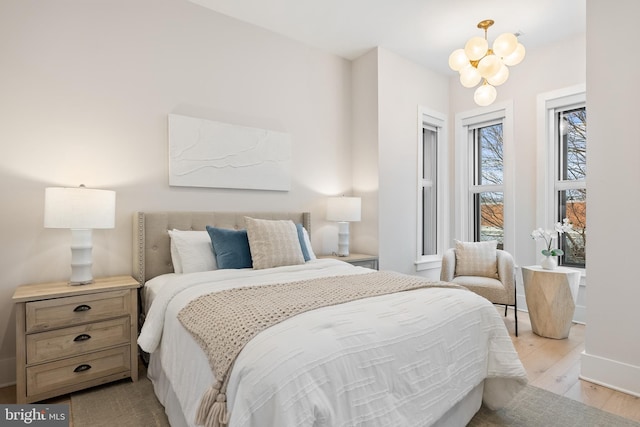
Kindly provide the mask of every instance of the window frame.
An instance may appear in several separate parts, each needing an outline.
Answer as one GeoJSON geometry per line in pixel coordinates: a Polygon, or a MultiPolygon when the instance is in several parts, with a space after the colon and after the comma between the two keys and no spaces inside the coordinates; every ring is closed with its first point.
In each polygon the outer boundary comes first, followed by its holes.
{"type": "Polygon", "coordinates": [[[515,246],[515,158],[513,124],[513,105],[511,101],[507,101],[482,108],[456,114],[455,123],[456,140],[455,145],[456,171],[455,178],[456,184],[455,231],[455,238],[462,241],[474,241],[473,195],[486,189],[496,189],[500,187],[503,194],[503,209],[504,227],[503,250],[513,253],[515,246]],[[474,144],[473,129],[490,125],[502,122],[503,140],[503,182],[501,186],[473,184],[474,144]]]}
{"type": "MultiPolygon", "coordinates": [[[[538,185],[537,196],[536,227],[541,227],[547,229],[553,229],[555,223],[559,221],[558,217],[559,211],[559,191],[581,188],[587,188],[587,179],[581,180],[563,181],[559,179],[559,164],[560,160],[559,147],[559,141],[556,123],[556,114],[560,111],[564,111],[586,106],[586,85],[581,84],[570,87],[540,94],[537,98],[538,136],[537,144],[538,148],[537,175],[542,183],[538,185]]],[[[543,248],[541,242],[536,243],[536,259],[538,261],[540,252],[543,248]]],[[[567,266],[585,273],[587,268],[573,265],[567,266]]]]}
{"type": "Polygon", "coordinates": [[[481,140],[480,129],[498,125],[503,125],[503,119],[495,119],[487,122],[477,123],[467,126],[471,155],[469,155],[469,162],[468,167],[470,172],[469,193],[469,205],[474,212],[468,216],[468,224],[470,235],[472,236],[471,241],[480,241],[480,236],[482,216],[480,207],[477,203],[476,198],[479,198],[482,193],[495,192],[503,194],[503,211],[504,209],[504,125],[503,128],[503,181],[501,184],[480,184],[476,183],[482,175],[482,169],[479,164],[480,154],[479,155],[481,140]]]}
{"type": "Polygon", "coordinates": [[[439,204],[438,199],[439,192],[438,189],[439,178],[438,173],[438,159],[440,132],[441,128],[432,126],[427,123],[423,123],[423,135],[421,147],[422,151],[420,157],[422,174],[420,173],[419,183],[422,199],[419,200],[421,207],[421,218],[420,222],[422,225],[421,234],[421,246],[417,249],[421,257],[437,255],[438,251],[439,236],[437,223],[439,218],[438,211],[439,204]],[[430,208],[427,214],[425,195],[427,188],[432,191],[430,201],[435,199],[434,207],[430,208]],[[428,242],[425,242],[427,235],[431,230],[432,234],[428,242]],[[430,247],[430,252],[425,254],[425,247],[430,247]],[[426,222],[427,217],[429,217],[431,224],[427,225],[426,222]]]}
{"type": "Polygon", "coordinates": [[[448,246],[449,236],[449,203],[447,178],[448,174],[448,140],[447,119],[446,115],[418,105],[417,144],[417,161],[416,180],[417,210],[416,271],[420,271],[440,268],[443,254],[448,246]],[[424,156],[424,146],[423,131],[425,127],[436,130],[437,157],[436,164],[436,208],[435,212],[436,218],[436,253],[432,255],[423,255],[423,191],[425,183],[423,178],[424,156]]]}

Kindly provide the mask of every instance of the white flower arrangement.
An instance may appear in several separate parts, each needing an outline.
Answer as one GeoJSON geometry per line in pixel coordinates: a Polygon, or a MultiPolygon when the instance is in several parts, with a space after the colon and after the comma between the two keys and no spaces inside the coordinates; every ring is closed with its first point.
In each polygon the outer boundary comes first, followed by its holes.
{"type": "Polygon", "coordinates": [[[531,236],[534,240],[543,239],[546,245],[546,249],[541,251],[543,255],[548,256],[559,256],[564,254],[563,250],[558,248],[556,249],[551,249],[551,245],[554,239],[558,238],[556,234],[560,235],[571,230],[572,230],[572,225],[569,221],[568,218],[564,218],[562,222],[555,223],[554,230],[545,230],[541,228],[532,231],[531,236]]]}

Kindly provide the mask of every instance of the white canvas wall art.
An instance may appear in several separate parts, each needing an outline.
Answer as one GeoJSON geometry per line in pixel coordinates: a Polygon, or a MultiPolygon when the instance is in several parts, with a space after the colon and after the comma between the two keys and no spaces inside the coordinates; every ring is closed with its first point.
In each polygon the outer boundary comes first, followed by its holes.
{"type": "Polygon", "coordinates": [[[168,114],[169,152],[169,185],[176,186],[270,190],[290,191],[291,147],[290,135],[285,133],[224,123],[174,114],[168,114]]]}

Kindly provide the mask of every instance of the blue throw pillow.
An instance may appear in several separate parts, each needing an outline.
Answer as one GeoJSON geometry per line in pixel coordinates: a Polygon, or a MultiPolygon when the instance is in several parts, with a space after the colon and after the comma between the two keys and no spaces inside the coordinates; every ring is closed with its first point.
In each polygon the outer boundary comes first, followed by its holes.
{"type": "Polygon", "coordinates": [[[307,248],[305,243],[304,236],[303,228],[302,224],[297,223],[299,224],[296,224],[297,233],[299,241],[303,255],[305,262],[310,260],[310,256],[307,248]]]}
{"type": "Polygon", "coordinates": [[[233,269],[252,268],[252,259],[246,230],[235,230],[206,226],[206,229],[210,236],[217,263],[219,269],[233,269]]]}

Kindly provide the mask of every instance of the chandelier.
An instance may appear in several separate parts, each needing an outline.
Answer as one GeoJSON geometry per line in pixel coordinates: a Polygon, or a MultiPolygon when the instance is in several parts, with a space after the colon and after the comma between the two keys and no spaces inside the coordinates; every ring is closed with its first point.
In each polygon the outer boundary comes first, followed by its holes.
{"type": "Polygon", "coordinates": [[[463,49],[458,49],[452,52],[449,58],[449,67],[460,73],[460,82],[464,87],[471,88],[482,82],[474,92],[474,101],[481,106],[486,106],[491,104],[495,101],[497,94],[495,87],[504,83],[509,78],[509,70],[507,66],[513,66],[519,64],[525,57],[525,47],[518,42],[517,35],[509,33],[502,33],[494,42],[490,49],[487,39],[487,29],[494,24],[493,20],[487,19],[478,23],[477,27],[484,30],[484,38],[477,36],[468,40],[463,49]]]}

